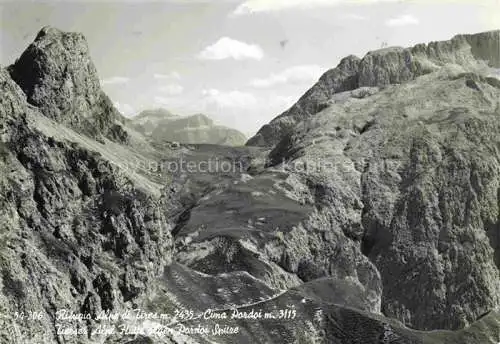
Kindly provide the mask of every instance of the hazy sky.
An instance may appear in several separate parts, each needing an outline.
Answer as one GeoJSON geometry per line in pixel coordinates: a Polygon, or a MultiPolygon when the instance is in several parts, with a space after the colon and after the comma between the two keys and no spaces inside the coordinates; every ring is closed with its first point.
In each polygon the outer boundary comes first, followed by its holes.
{"type": "Polygon", "coordinates": [[[43,25],[51,25],[67,31],[81,31],[87,38],[93,60],[98,70],[103,88],[123,113],[129,117],[146,108],[164,107],[177,114],[184,115],[201,112],[209,115],[220,123],[234,127],[249,135],[293,104],[327,69],[335,67],[342,57],[352,54],[362,57],[366,52],[380,48],[384,41],[389,45],[410,46],[417,43],[449,39],[457,33],[472,33],[500,28],[500,0],[443,1],[367,0],[228,0],[99,1],[0,1],[0,65],[7,65],[13,62],[29,44],[43,25]]]}

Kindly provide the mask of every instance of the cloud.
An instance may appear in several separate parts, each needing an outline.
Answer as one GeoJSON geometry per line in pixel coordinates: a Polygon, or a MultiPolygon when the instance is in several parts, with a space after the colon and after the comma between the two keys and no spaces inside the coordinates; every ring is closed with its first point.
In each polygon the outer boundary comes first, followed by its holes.
{"type": "Polygon", "coordinates": [[[160,91],[170,96],[173,96],[182,94],[184,90],[184,87],[178,84],[169,84],[159,88],[160,91]]]}
{"type": "Polygon", "coordinates": [[[361,21],[367,20],[368,19],[364,16],[359,15],[354,13],[348,13],[343,15],[344,18],[352,20],[361,21]]]}
{"type": "Polygon", "coordinates": [[[154,76],[153,74],[154,79],[165,80],[180,80],[181,78],[180,74],[179,73],[174,71],[168,74],[155,73],[154,76]]]}
{"type": "Polygon", "coordinates": [[[216,89],[211,89],[202,91],[203,101],[208,108],[238,108],[245,109],[256,106],[258,103],[256,98],[253,94],[239,91],[235,90],[231,91],[220,91],[216,89]]]}
{"type": "Polygon", "coordinates": [[[232,14],[233,15],[245,15],[255,13],[269,12],[293,9],[306,9],[326,7],[333,7],[341,5],[362,4],[368,4],[382,2],[401,2],[406,0],[247,0],[236,8],[232,14]]]}
{"type": "Polygon", "coordinates": [[[411,15],[405,14],[407,15],[403,15],[387,20],[385,23],[386,26],[393,27],[419,24],[419,20],[415,17],[411,15]]]}
{"type": "Polygon", "coordinates": [[[263,79],[253,79],[250,83],[253,87],[258,88],[267,88],[282,84],[299,83],[311,83],[316,82],[325,70],[319,66],[315,65],[299,65],[287,69],[278,74],[272,74],[268,77],[263,79]]]}
{"type": "Polygon", "coordinates": [[[114,76],[116,77],[112,77],[105,79],[101,80],[101,84],[103,85],[112,84],[124,84],[129,82],[130,80],[130,79],[126,77],[114,76]]]}
{"type": "Polygon", "coordinates": [[[264,55],[263,50],[258,45],[245,43],[226,37],[222,37],[215,43],[207,47],[200,53],[198,57],[205,60],[222,60],[231,58],[237,60],[252,59],[257,60],[261,60],[264,55]]]}
{"type": "Polygon", "coordinates": [[[135,110],[131,105],[127,104],[123,104],[119,102],[114,102],[114,105],[118,111],[124,115],[124,116],[129,117],[133,116],[136,112],[135,110]]]}

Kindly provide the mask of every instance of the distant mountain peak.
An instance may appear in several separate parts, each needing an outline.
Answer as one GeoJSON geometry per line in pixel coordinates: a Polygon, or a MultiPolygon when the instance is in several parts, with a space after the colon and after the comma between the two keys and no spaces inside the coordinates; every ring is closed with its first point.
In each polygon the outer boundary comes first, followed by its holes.
{"type": "Polygon", "coordinates": [[[236,146],[244,144],[246,139],[244,134],[234,129],[214,124],[214,122],[209,116],[199,113],[188,116],[177,116],[164,109],[144,110],[132,119],[133,128],[157,141],[176,141],[182,143],[190,143],[192,144],[201,143],[227,145],[236,146]]]}
{"type": "Polygon", "coordinates": [[[151,118],[153,117],[158,118],[170,117],[174,117],[178,116],[174,114],[169,111],[169,110],[162,108],[159,107],[154,109],[144,110],[132,118],[132,120],[137,120],[147,118],[151,118]]]}

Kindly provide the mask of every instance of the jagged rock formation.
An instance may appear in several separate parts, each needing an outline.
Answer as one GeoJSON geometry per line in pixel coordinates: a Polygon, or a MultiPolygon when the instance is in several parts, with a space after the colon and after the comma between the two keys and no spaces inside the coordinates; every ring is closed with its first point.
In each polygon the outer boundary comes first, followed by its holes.
{"type": "MultiPolygon", "coordinates": [[[[415,64],[442,59],[419,76],[398,69],[399,50],[387,49],[371,53],[374,70],[360,69],[364,62],[349,56],[319,84],[298,101],[296,116],[282,116],[270,125],[279,139],[271,148],[199,145],[171,150],[166,142],[147,139],[132,131],[125,145],[102,126],[100,142],[79,133],[82,124],[94,125],[102,122],[83,121],[100,102],[81,102],[100,92],[89,82],[63,100],[50,82],[61,79],[53,59],[23,59],[23,69],[0,69],[0,342],[24,343],[331,343],[335,344],[430,343],[496,344],[500,341],[499,218],[500,163],[498,134],[500,113],[500,84],[487,65],[470,56],[488,59],[492,67],[498,66],[497,45],[482,38],[499,36],[497,32],[468,36],[423,47],[415,64]],[[150,320],[97,321],[94,316],[101,310],[120,312],[135,310],[164,313],[166,318],[150,320]],[[196,316],[208,310],[221,314],[260,312],[270,317],[253,319],[189,317],[191,309],[196,316]],[[169,331],[137,335],[120,331],[124,326],[163,327],[169,331]],[[30,89],[19,71],[29,69],[43,71],[35,87],[30,89]],[[91,315],[91,319],[62,320],[56,315],[62,310],[91,315]],[[168,170],[166,165],[181,160],[199,167],[192,170],[168,170]],[[238,328],[237,333],[221,335],[211,331],[215,328],[238,328]],[[109,324],[115,333],[95,334],[103,324],[109,324]],[[79,329],[81,334],[62,334],[62,329],[79,329]],[[21,316],[31,311],[38,312],[35,320],[21,316]],[[207,327],[208,334],[185,329],[207,327]],[[39,91],[54,98],[40,98],[39,91]],[[182,317],[174,311],[187,310],[182,317]]],[[[37,56],[63,56],[76,35],[43,29],[36,41],[37,56]],[[53,44],[41,44],[48,34],[53,44]]],[[[81,67],[61,58],[60,63],[75,72],[81,67]]]]}
{"type": "Polygon", "coordinates": [[[370,87],[382,87],[386,85],[403,83],[437,70],[448,64],[460,65],[468,70],[483,70],[488,67],[500,68],[499,52],[500,48],[499,30],[481,33],[469,35],[457,35],[448,41],[432,42],[428,44],[419,44],[410,48],[391,47],[370,52],[362,59],[352,55],[342,59],[337,67],[326,72],[312,88],[302,96],[300,100],[289,109],[269,123],[263,126],[256,135],[247,141],[247,145],[272,146],[276,144],[301,121],[317,113],[328,105],[333,95],[346,91],[359,90],[360,94],[354,97],[362,97],[370,93],[370,87]]]}
{"type": "MultiPolygon", "coordinates": [[[[282,141],[270,154],[270,164],[278,166],[310,164],[313,168],[304,176],[309,179],[316,175],[324,180],[319,186],[329,196],[347,194],[362,203],[357,216],[361,238],[361,250],[380,271],[383,285],[382,310],[385,314],[399,319],[411,327],[425,329],[463,327],[483,313],[499,306],[498,255],[498,198],[496,185],[499,181],[497,156],[490,147],[495,146],[500,90],[485,79],[474,81],[479,90],[469,86],[473,78],[456,70],[453,74],[431,75],[420,78],[414,82],[390,87],[365,99],[351,98],[331,106],[304,123],[297,130],[282,141]],[[318,164],[326,161],[331,165],[323,164],[320,172],[315,170],[318,164]],[[473,248],[475,254],[468,253],[473,248]]],[[[333,199],[326,203],[332,214],[338,213],[350,203],[344,202],[332,208],[333,199]]]]}
{"type": "Polygon", "coordinates": [[[91,60],[87,43],[83,35],[79,33],[67,33],[52,27],[44,27],[38,34],[33,42],[13,65],[8,68],[13,79],[21,88],[25,94],[29,103],[35,106],[46,116],[83,132],[94,138],[107,137],[118,142],[127,142],[127,134],[121,126],[124,120],[120,113],[115,109],[110,100],[101,89],[96,69],[91,60]]]}
{"type": "Polygon", "coordinates": [[[0,182],[0,222],[2,229],[0,254],[2,314],[11,318],[4,321],[0,336],[2,342],[13,341],[25,343],[57,342],[75,342],[78,338],[57,335],[55,312],[61,309],[78,313],[123,308],[134,299],[142,297],[149,283],[162,272],[164,266],[170,262],[172,254],[171,221],[162,213],[166,208],[163,198],[155,199],[132,184],[130,177],[125,175],[100,154],[82,146],[86,139],[73,132],[74,138],[81,143],[69,142],[51,135],[64,132],[62,127],[50,134],[41,124],[44,115],[62,123],[78,127],[89,113],[98,109],[107,110],[95,115],[92,120],[102,121],[99,127],[93,127],[122,142],[122,133],[118,136],[109,135],[114,132],[113,126],[106,128],[106,122],[116,109],[106,107],[108,102],[96,83],[86,80],[96,75],[79,70],[92,67],[90,63],[83,67],[77,61],[65,64],[60,61],[75,51],[66,45],[82,35],[62,33],[53,29],[43,28],[35,42],[9,72],[15,75],[18,69],[41,72],[34,75],[26,74],[16,81],[27,87],[31,77],[32,88],[20,89],[6,69],[0,69],[1,98],[0,102],[1,139],[0,182]],[[56,90],[60,67],[67,68],[70,82],[72,71],[74,85],[66,89],[74,92],[63,97],[56,90]],[[32,319],[13,316],[38,311],[41,318],[32,319]],[[47,34],[54,45],[45,47],[47,34]]]}
{"type": "MultiPolygon", "coordinates": [[[[25,343],[56,342],[57,334],[55,311],[63,309],[73,312],[95,313],[103,310],[122,309],[126,303],[140,296],[154,277],[160,274],[172,255],[171,222],[164,215],[165,199],[155,199],[132,185],[129,178],[121,173],[98,153],[90,151],[78,144],[61,141],[38,130],[34,122],[41,113],[26,103],[23,93],[3,68],[0,73],[1,99],[0,109],[2,128],[0,171],[0,203],[1,245],[0,254],[2,314],[12,316],[0,332],[1,342],[15,341],[25,343]],[[18,318],[14,314],[27,314],[40,311],[40,319],[18,318]]],[[[74,342],[70,335],[64,342],[74,342]]]]}
{"type": "MultiPolygon", "coordinates": [[[[460,328],[486,311],[499,306],[498,213],[498,155],[491,149],[496,145],[497,121],[500,109],[499,80],[489,76],[490,68],[499,68],[499,30],[475,35],[458,35],[450,41],[419,45],[410,49],[385,49],[369,53],[362,61],[351,56],[343,60],[337,68],[329,72],[288,112],[274,120],[248,143],[263,139],[263,144],[273,144],[277,141],[265,141],[269,129],[278,142],[270,154],[268,166],[313,165],[305,175],[308,179],[312,177],[319,162],[329,162],[327,171],[318,174],[327,180],[318,186],[323,191],[327,184],[331,194],[337,196],[350,191],[362,204],[359,220],[362,237],[362,251],[378,267],[383,281],[382,309],[385,314],[399,319],[410,326],[423,329],[442,328],[460,328]],[[286,129],[295,123],[294,131],[286,129]],[[407,294],[413,284],[415,291],[407,294]],[[466,247],[477,253],[471,255],[466,247]]],[[[346,205],[339,205],[332,213],[337,213],[346,205]]]]}
{"type": "Polygon", "coordinates": [[[135,129],[157,141],[165,141],[178,142],[188,144],[212,144],[234,146],[240,146],[244,144],[246,140],[246,136],[237,130],[214,124],[213,120],[203,114],[199,114],[182,117],[174,115],[163,109],[145,110],[132,119],[132,124],[135,129]]]}

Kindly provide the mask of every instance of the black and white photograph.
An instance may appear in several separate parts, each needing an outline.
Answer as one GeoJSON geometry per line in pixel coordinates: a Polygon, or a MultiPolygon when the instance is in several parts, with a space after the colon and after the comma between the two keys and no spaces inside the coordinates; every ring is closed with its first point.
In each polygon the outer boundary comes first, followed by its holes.
{"type": "Polygon", "coordinates": [[[500,0],[0,0],[0,344],[500,344],[500,0]]]}

